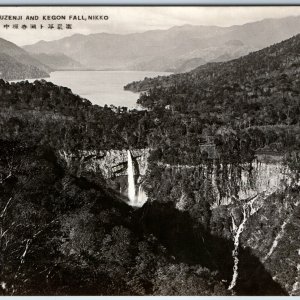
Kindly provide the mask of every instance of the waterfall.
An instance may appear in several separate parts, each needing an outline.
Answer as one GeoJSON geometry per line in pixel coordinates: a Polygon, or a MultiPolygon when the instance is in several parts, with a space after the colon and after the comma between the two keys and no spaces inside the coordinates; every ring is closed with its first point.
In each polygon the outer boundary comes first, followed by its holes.
{"type": "Polygon", "coordinates": [[[266,255],[262,260],[263,263],[270,257],[276,248],[280,239],[282,239],[282,238],[285,233],[285,228],[289,221],[292,215],[286,219],[281,226],[281,228],[279,232],[275,238],[270,249],[266,255]]]}
{"type": "Polygon", "coordinates": [[[136,206],[137,206],[141,207],[147,200],[147,196],[144,191],[141,184],[139,186],[137,199],[136,200],[136,206]]]}
{"type": "Polygon", "coordinates": [[[131,204],[134,204],[135,200],[135,190],[134,173],[134,168],[131,154],[129,150],[127,150],[128,158],[128,173],[128,197],[130,201],[131,204]]]}
{"type": "MultiPolygon", "coordinates": [[[[263,263],[271,256],[278,245],[278,243],[283,237],[285,233],[285,229],[287,225],[290,221],[293,216],[292,212],[284,221],[283,224],[282,224],[279,232],[275,238],[270,249],[266,255],[262,260],[263,263]]],[[[298,201],[293,204],[296,206],[298,206],[300,203],[300,201],[298,201]]],[[[300,251],[299,254],[300,256],[300,251]]]]}
{"type": "Polygon", "coordinates": [[[240,236],[244,229],[246,223],[249,217],[258,211],[261,206],[259,205],[258,204],[255,208],[253,205],[256,200],[257,200],[258,196],[258,195],[254,197],[249,201],[243,204],[243,219],[239,226],[236,225],[233,217],[232,215],[232,219],[234,238],[234,250],[232,251],[232,255],[234,259],[234,263],[232,280],[229,287],[228,286],[228,290],[232,290],[235,287],[238,275],[238,267],[239,259],[238,257],[239,251],[240,236]]]}
{"type": "Polygon", "coordinates": [[[138,182],[138,191],[135,184],[134,173],[134,167],[131,153],[128,149],[127,151],[128,159],[128,167],[127,171],[128,177],[128,194],[129,202],[128,204],[135,207],[141,207],[147,200],[147,196],[143,190],[141,182],[138,182]]]}
{"type": "Polygon", "coordinates": [[[233,275],[232,280],[228,289],[229,290],[234,289],[232,288],[236,285],[236,281],[238,276],[238,261],[239,263],[238,255],[239,243],[240,235],[243,231],[244,230],[244,226],[247,220],[246,214],[246,208],[247,207],[243,206],[243,220],[241,224],[237,227],[235,224],[234,219],[232,216],[232,221],[235,234],[234,241],[234,249],[232,253],[234,260],[233,275]]]}

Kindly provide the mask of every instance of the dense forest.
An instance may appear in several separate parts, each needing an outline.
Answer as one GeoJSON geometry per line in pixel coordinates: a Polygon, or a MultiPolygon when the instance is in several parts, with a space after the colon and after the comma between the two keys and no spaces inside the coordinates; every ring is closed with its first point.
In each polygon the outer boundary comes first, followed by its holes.
{"type": "MultiPolygon", "coordinates": [[[[206,179],[199,172],[199,168],[211,169],[230,164],[231,169],[222,168],[225,187],[230,172],[239,175],[246,164],[251,169],[256,156],[262,153],[280,156],[295,174],[299,174],[299,113],[299,63],[300,35],[288,40],[231,62],[207,64],[188,73],[155,78],[129,84],[126,88],[135,91],[145,91],[138,101],[146,110],[129,110],[125,107],[100,107],[72,93],[70,89],[44,81],[9,83],[0,79],[0,234],[1,292],[6,295],[225,295],[233,293],[227,289],[232,276],[233,262],[232,258],[233,242],[230,238],[230,217],[224,207],[211,211],[213,201],[210,187],[202,184],[206,179]],[[149,164],[145,180],[149,201],[139,210],[126,205],[102,177],[97,180],[86,174],[79,175],[72,172],[58,154],[61,149],[75,153],[83,150],[133,149],[150,148],[149,164]],[[175,205],[179,198],[185,198],[184,206],[177,210],[175,205]],[[174,171],[173,166],[185,167],[180,172],[174,171]]],[[[244,267],[234,294],[283,295],[287,293],[269,274],[274,265],[267,270],[248,246],[241,250],[244,267]]],[[[286,190],[286,194],[274,196],[278,207],[285,201],[286,214],[294,217],[293,202],[299,193],[299,188],[295,184],[286,190]]],[[[271,226],[260,220],[260,231],[271,226]]],[[[271,219],[272,211],[267,210],[266,215],[271,219]]],[[[280,224],[271,225],[278,231],[280,224]]]]}
{"type": "MultiPolygon", "coordinates": [[[[135,91],[145,91],[137,102],[162,116],[158,120],[163,123],[164,141],[164,147],[173,146],[177,144],[191,148],[205,141],[209,136],[219,150],[219,154],[223,156],[226,148],[232,155],[233,147],[238,147],[242,157],[246,157],[250,154],[249,150],[260,151],[286,152],[299,149],[300,134],[299,127],[300,104],[299,100],[300,84],[300,62],[299,58],[300,40],[300,34],[282,42],[232,61],[221,63],[210,63],[200,67],[188,73],[157,77],[152,79],[148,78],[140,82],[134,82],[127,85],[125,89],[135,91]],[[224,145],[224,140],[230,140],[231,145],[224,145]]],[[[165,154],[169,152],[161,151],[165,154]]],[[[193,158],[188,160],[193,162],[193,158]]]]}
{"type": "MultiPolygon", "coordinates": [[[[1,180],[0,184],[1,198],[1,283],[1,293],[5,295],[109,295],[182,294],[199,295],[226,294],[225,286],[220,282],[220,272],[208,270],[208,264],[189,264],[174,258],[153,234],[143,231],[138,225],[141,221],[140,216],[134,214],[134,210],[119,200],[107,187],[91,183],[85,178],[79,178],[67,173],[51,148],[1,140],[1,180]]],[[[203,247],[198,247],[199,254],[203,251],[203,247]]],[[[187,217],[181,216],[182,222],[186,221],[187,217]]],[[[188,233],[190,237],[195,235],[192,231],[188,233]]]]}
{"type": "MultiPolygon", "coordinates": [[[[4,295],[175,295],[183,294],[198,295],[229,294],[221,280],[230,276],[231,262],[225,271],[211,259],[202,259],[206,248],[200,243],[192,255],[185,249],[176,255],[170,250],[175,245],[162,244],[154,234],[160,228],[150,217],[147,223],[152,229],[143,228],[140,224],[153,210],[160,209],[163,214],[171,209],[146,207],[144,212],[137,212],[121,201],[118,196],[102,179],[96,183],[88,177],[79,177],[66,168],[65,162],[58,157],[57,152],[61,148],[75,150],[89,148],[108,149],[109,147],[124,148],[140,145],[145,146],[146,141],[139,141],[138,135],[130,136],[138,132],[135,128],[147,113],[143,112],[128,112],[126,108],[113,108],[92,106],[90,102],[72,94],[69,89],[56,86],[45,81],[37,81],[32,84],[25,82],[10,84],[1,80],[1,170],[1,264],[6,267],[1,269],[1,290],[4,295]],[[186,256],[193,256],[193,265],[190,264],[186,256]]],[[[200,232],[212,240],[209,233],[199,224],[194,224],[187,214],[182,214],[173,209],[172,215],[166,215],[164,219],[176,219],[179,224],[191,223],[184,232],[179,231],[172,233],[198,240],[200,232]]],[[[167,236],[173,231],[172,226],[160,232],[167,236]]],[[[219,240],[220,244],[226,245],[230,254],[230,242],[219,240]]],[[[213,248],[213,244],[204,246],[213,248]]]]}
{"type": "Polygon", "coordinates": [[[25,64],[19,62],[12,57],[6,54],[2,53],[0,53],[0,66],[1,78],[3,78],[7,80],[18,80],[28,78],[44,78],[49,77],[49,74],[33,65],[25,64]]]}

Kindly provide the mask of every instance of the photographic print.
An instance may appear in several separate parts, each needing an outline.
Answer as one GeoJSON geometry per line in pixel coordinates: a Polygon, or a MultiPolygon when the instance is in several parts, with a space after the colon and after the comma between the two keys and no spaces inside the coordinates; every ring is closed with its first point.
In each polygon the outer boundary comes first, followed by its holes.
{"type": "Polygon", "coordinates": [[[0,294],[7,296],[76,296],[80,295],[145,296],[300,296],[300,68],[300,6],[39,6],[2,6],[0,13],[0,294]]]}

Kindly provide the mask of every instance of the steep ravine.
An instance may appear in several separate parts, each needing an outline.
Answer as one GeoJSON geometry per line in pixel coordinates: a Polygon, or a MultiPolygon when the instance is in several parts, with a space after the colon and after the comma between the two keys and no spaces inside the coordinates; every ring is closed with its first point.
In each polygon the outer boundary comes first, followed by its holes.
{"type": "MultiPolygon", "coordinates": [[[[239,164],[223,165],[216,162],[207,165],[197,166],[186,166],[148,163],[150,149],[135,149],[130,151],[134,167],[135,181],[139,191],[147,192],[151,202],[156,201],[163,202],[173,200],[178,211],[186,211],[193,217],[201,215],[202,211],[197,211],[196,204],[190,202],[209,201],[210,215],[208,228],[212,235],[232,241],[234,245],[232,252],[233,269],[231,278],[228,282],[228,289],[240,294],[244,294],[253,279],[249,278],[249,268],[254,275],[255,271],[248,261],[248,252],[257,257],[266,270],[279,285],[291,295],[299,295],[299,255],[300,243],[298,238],[300,222],[297,216],[298,206],[297,193],[290,187],[292,174],[289,168],[280,161],[264,161],[257,159],[251,163],[238,165],[239,164]],[[185,190],[181,182],[174,181],[180,174],[193,179],[188,182],[194,195],[193,199],[185,194],[185,190]],[[158,198],[167,183],[170,182],[172,187],[169,193],[169,197],[158,198]],[[157,166],[160,171],[159,186],[151,178],[151,174],[157,166]],[[288,239],[289,249],[284,249],[288,239]],[[289,275],[284,275],[289,268],[289,275]]],[[[93,178],[106,181],[106,183],[126,199],[128,194],[128,183],[127,178],[128,156],[127,150],[96,151],[83,151],[76,153],[69,153],[60,150],[60,156],[74,173],[78,176],[93,174],[93,178]]],[[[201,218],[196,218],[197,222],[201,222],[201,218]]],[[[266,293],[272,294],[272,289],[266,293]]],[[[254,293],[250,289],[248,293],[254,293]]]]}
{"type": "MultiPolygon", "coordinates": [[[[220,203],[221,205],[214,205],[212,210],[211,225],[212,232],[218,236],[231,237],[235,244],[233,255],[235,264],[232,281],[229,288],[234,288],[236,284],[236,292],[240,290],[239,285],[245,287],[252,279],[246,277],[243,270],[248,268],[247,258],[239,253],[240,249],[251,249],[251,253],[257,257],[275,281],[290,295],[299,295],[299,289],[297,284],[298,276],[299,257],[298,250],[300,248],[299,233],[300,226],[299,213],[299,189],[298,185],[291,186],[290,172],[288,168],[282,164],[278,163],[270,163],[256,164],[257,168],[254,169],[254,181],[250,184],[250,188],[244,188],[249,186],[248,179],[244,176],[242,182],[238,201],[235,197],[232,201],[220,203]],[[229,222],[231,218],[232,225],[228,227],[229,222]]],[[[251,293],[250,288],[248,293],[251,293]]]]}
{"type": "Polygon", "coordinates": [[[300,245],[299,236],[300,222],[299,217],[300,213],[299,200],[299,189],[295,188],[283,193],[278,192],[266,197],[262,197],[260,201],[260,208],[257,213],[253,215],[241,236],[241,243],[244,247],[248,247],[252,249],[252,253],[259,258],[275,282],[277,282],[291,295],[299,295],[299,290],[295,284],[298,280],[299,271],[298,266],[300,261],[299,256],[299,251],[300,245]]]}
{"type": "MultiPolygon", "coordinates": [[[[197,221],[204,224],[213,235],[234,241],[234,248],[231,255],[234,265],[231,279],[227,287],[238,294],[255,294],[252,283],[255,276],[259,279],[258,268],[254,268],[246,253],[250,253],[258,259],[275,282],[279,284],[288,294],[293,295],[299,294],[299,286],[297,282],[299,274],[299,219],[297,219],[298,203],[298,184],[291,180],[295,175],[283,161],[278,159],[264,159],[256,158],[253,162],[245,164],[221,164],[216,162],[198,166],[191,166],[159,164],[159,169],[152,172],[152,176],[160,172],[160,178],[154,182],[154,177],[150,177],[146,186],[152,181],[156,187],[148,193],[150,198],[154,198],[154,193],[167,195],[161,201],[175,201],[177,209],[188,212],[197,221]],[[209,202],[210,209],[203,215],[205,208],[204,202],[209,202]]],[[[271,295],[275,293],[272,287],[266,287],[266,294],[271,295]]]]}

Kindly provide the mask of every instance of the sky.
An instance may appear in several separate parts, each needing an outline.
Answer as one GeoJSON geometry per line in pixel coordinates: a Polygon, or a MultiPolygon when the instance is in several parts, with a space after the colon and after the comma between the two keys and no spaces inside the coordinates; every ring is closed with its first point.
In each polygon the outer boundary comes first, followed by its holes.
{"type": "Polygon", "coordinates": [[[21,46],[34,43],[43,40],[49,41],[58,39],[78,33],[83,34],[89,34],[102,32],[124,34],[138,32],[143,32],[148,30],[165,29],[175,26],[180,26],[185,24],[198,25],[211,25],[224,26],[239,25],[268,18],[283,18],[283,17],[300,15],[300,6],[254,7],[201,7],[196,7],[0,7],[0,37],[4,38],[21,46]],[[93,20],[87,21],[77,19],[84,18],[89,16],[107,16],[108,20],[93,20]],[[17,21],[13,20],[2,20],[8,16],[22,16],[22,20],[17,21]],[[65,16],[67,20],[51,20],[52,16],[65,16]],[[39,17],[37,20],[25,20],[27,16],[39,17]],[[38,29],[30,29],[30,24],[35,24],[38,29]],[[62,24],[63,30],[57,30],[58,24],[62,24]],[[66,24],[71,24],[73,29],[66,29],[66,24]],[[19,29],[13,28],[13,24],[19,24],[19,29]],[[44,16],[49,16],[50,20],[42,20],[44,16]],[[46,28],[53,23],[54,29],[46,28]],[[26,29],[21,29],[22,24],[28,26],[26,29]],[[4,25],[10,25],[6,29],[4,25]],[[75,16],[77,20],[73,20],[75,16]],[[44,28],[40,28],[42,24],[44,28]]]}

